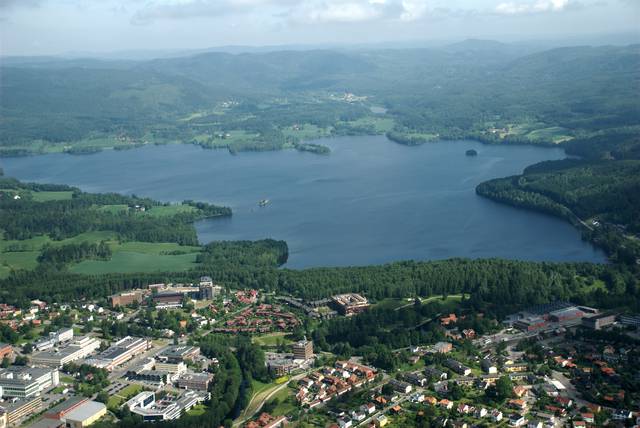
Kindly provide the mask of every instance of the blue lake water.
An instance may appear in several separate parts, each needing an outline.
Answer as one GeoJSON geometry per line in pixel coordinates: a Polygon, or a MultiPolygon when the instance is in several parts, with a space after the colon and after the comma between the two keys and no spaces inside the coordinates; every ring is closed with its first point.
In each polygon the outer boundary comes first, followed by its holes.
{"type": "Polygon", "coordinates": [[[362,265],[409,259],[422,260],[458,257],[481,258],[495,257],[541,261],[605,261],[603,253],[580,239],[579,231],[560,219],[499,204],[475,195],[475,186],[485,180],[517,174],[525,167],[539,161],[565,158],[563,149],[526,146],[486,146],[473,141],[438,142],[412,147],[395,144],[381,136],[336,138],[318,141],[331,147],[332,153],[326,156],[290,151],[230,154],[225,150],[206,150],[190,145],[155,146],[126,151],[110,151],[80,156],[58,154],[0,160],[6,174],[27,181],[69,184],[90,192],[116,192],[146,196],[165,201],[199,200],[231,206],[234,213],[231,218],[201,221],[196,226],[201,241],[273,238],[287,240],[290,250],[289,267],[362,265]],[[465,157],[465,151],[472,148],[478,151],[478,157],[465,157]],[[257,207],[260,199],[268,199],[272,202],[265,207],[257,207]]]}

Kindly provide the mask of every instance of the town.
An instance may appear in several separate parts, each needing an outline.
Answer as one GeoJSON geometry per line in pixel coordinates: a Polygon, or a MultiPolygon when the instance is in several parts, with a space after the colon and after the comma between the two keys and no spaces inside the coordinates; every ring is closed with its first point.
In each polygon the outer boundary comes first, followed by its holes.
{"type": "Polygon", "coordinates": [[[443,296],[428,303],[417,299],[396,299],[375,302],[358,293],[338,294],[322,300],[307,301],[254,289],[234,291],[203,276],[197,284],[152,284],[113,295],[106,299],[63,303],[34,300],[22,308],[0,303],[1,338],[5,343],[0,344],[0,428],[21,426],[38,428],[85,427],[101,421],[116,421],[125,415],[147,422],[176,420],[184,416],[201,414],[210,403],[212,390],[223,375],[220,360],[199,344],[207,335],[246,336],[262,351],[268,381],[254,380],[251,398],[232,426],[250,428],[292,426],[337,427],[341,428],[397,426],[442,427],[508,426],[529,428],[623,426],[640,425],[640,332],[640,315],[611,312],[563,301],[528,307],[497,320],[471,311],[458,300],[443,296]],[[381,366],[365,355],[341,355],[322,348],[307,334],[323,322],[355,319],[381,307],[398,314],[431,303],[440,313],[418,324],[429,328],[434,340],[392,350],[397,362],[392,368],[381,366]]]}

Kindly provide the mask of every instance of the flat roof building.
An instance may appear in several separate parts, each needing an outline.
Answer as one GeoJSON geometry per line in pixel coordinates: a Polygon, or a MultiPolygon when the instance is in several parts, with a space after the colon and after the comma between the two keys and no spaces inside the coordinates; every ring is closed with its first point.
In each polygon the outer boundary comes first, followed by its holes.
{"type": "Polygon", "coordinates": [[[53,369],[19,366],[11,366],[5,369],[0,369],[0,386],[3,392],[3,396],[8,397],[28,398],[38,396],[59,384],[59,373],[57,369],[53,369]]]}
{"type": "Polygon", "coordinates": [[[332,301],[338,312],[344,315],[349,316],[365,311],[369,306],[368,300],[364,297],[359,294],[355,293],[348,293],[332,296],[332,301]]]}
{"type": "Polygon", "coordinates": [[[32,356],[31,360],[33,364],[50,366],[51,367],[61,367],[65,364],[74,361],[87,357],[98,350],[100,346],[100,342],[98,339],[90,337],[78,337],[75,341],[65,347],[59,348],[55,348],[37,353],[32,356]]]}
{"type": "Polygon", "coordinates": [[[112,344],[108,349],[107,349],[94,358],[87,359],[85,362],[90,365],[110,371],[134,357],[134,356],[144,352],[149,349],[150,343],[148,339],[144,338],[137,338],[128,336],[112,344]]]}
{"type": "Polygon", "coordinates": [[[297,342],[293,344],[293,351],[294,359],[308,360],[312,358],[314,354],[313,351],[313,342],[308,340],[305,337],[305,339],[297,342]]]}

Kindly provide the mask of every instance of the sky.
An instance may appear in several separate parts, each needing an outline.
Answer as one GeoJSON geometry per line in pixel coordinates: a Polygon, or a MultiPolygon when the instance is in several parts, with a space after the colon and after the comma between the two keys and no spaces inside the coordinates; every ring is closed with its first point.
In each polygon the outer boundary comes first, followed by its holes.
{"type": "Polygon", "coordinates": [[[217,46],[241,45],[250,46],[283,45],[361,44],[387,42],[463,40],[467,38],[495,39],[505,41],[530,40],[632,32],[640,43],[640,0],[84,0],[0,0],[0,55],[55,55],[81,52],[102,53],[118,51],[200,49],[217,46]]]}

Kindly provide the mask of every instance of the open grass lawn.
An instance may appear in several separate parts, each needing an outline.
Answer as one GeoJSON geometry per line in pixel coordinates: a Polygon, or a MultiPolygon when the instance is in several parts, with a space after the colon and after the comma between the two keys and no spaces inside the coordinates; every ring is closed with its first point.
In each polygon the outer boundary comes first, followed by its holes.
{"type": "Polygon", "coordinates": [[[97,275],[111,273],[158,272],[172,272],[188,270],[196,266],[196,259],[197,253],[193,253],[177,255],[162,255],[150,253],[144,253],[118,250],[113,255],[110,261],[86,260],[70,267],[70,271],[76,273],[92,275],[97,275]]]}
{"type": "Polygon", "coordinates": [[[393,119],[389,117],[367,116],[347,123],[357,127],[366,126],[373,126],[375,132],[380,134],[385,133],[393,129],[395,123],[393,119]]]}
{"type": "Polygon", "coordinates": [[[189,205],[175,204],[177,205],[159,206],[155,206],[148,210],[143,214],[157,217],[168,216],[172,216],[181,213],[195,212],[198,209],[189,205]]]}
{"type": "Polygon", "coordinates": [[[558,143],[572,139],[573,137],[570,136],[567,129],[560,127],[550,127],[546,128],[536,129],[530,132],[526,135],[530,140],[537,141],[548,141],[558,143]]]}
{"type": "Polygon", "coordinates": [[[296,409],[296,405],[292,401],[292,390],[287,387],[277,392],[271,400],[271,402],[277,400],[278,403],[272,412],[273,416],[280,416],[288,414],[296,409]]]}
{"type": "Polygon", "coordinates": [[[0,253],[1,264],[0,265],[0,278],[7,277],[12,270],[26,269],[29,270],[33,269],[38,265],[37,258],[41,252],[37,251],[25,251],[23,252],[8,252],[0,253]]]}
{"type": "Polygon", "coordinates": [[[283,342],[286,344],[290,344],[294,342],[290,339],[286,338],[287,333],[283,332],[277,332],[275,333],[267,334],[253,337],[252,340],[255,344],[262,346],[276,346],[279,342],[283,342]]]}
{"type": "Polygon", "coordinates": [[[41,191],[37,192],[31,192],[34,201],[38,202],[42,202],[58,200],[67,200],[72,199],[73,192],[69,191],[41,191]]]}
{"type": "Polygon", "coordinates": [[[187,414],[191,416],[199,416],[203,415],[206,411],[207,407],[206,406],[202,404],[198,404],[188,411],[187,414]]]}
{"type": "Polygon", "coordinates": [[[276,385],[273,383],[264,383],[254,379],[253,381],[252,379],[252,389],[253,395],[256,395],[266,390],[267,389],[272,388],[276,385]]]}

